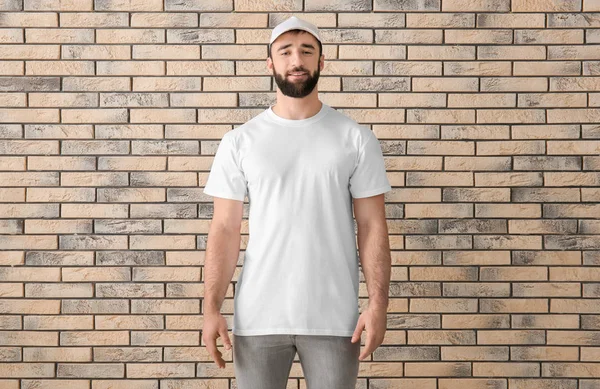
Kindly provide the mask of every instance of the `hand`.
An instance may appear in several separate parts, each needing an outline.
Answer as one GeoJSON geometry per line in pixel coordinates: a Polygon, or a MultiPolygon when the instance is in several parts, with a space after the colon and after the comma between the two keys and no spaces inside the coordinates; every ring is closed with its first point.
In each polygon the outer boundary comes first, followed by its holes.
{"type": "Polygon", "coordinates": [[[363,311],[359,317],[357,325],[351,340],[351,342],[360,341],[363,328],[367,331],[367,338],[365,347],[359,356],[359,360],[362,360],[371,354],[383,341],[385,335],[386,329],[387,313],[386,309],[368,307],[365,311],[363,311]]]}
{"type": "Polygon", "coordinates": [[[220,335],[222,337],[224,345],[227,350],[231,349],[231,342],[228,335],[226,319],[219,313],[204,315],[204,322],[202,330],[202,340],[206,346],[209,353],[219,368],[225,368],[225,362],[222,357],[222,353],[217,349],[216,340],[220,335]]]}

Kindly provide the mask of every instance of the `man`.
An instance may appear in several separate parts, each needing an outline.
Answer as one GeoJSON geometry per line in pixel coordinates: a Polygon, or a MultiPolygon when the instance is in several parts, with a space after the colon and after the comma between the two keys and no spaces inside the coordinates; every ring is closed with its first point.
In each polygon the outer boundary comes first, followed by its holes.
{"type": "Polygon", "coordinates": [[[216,339],[220,336],[226,349],[231,349],[226,321],[219,311],[235,269],[240,247],[240,229],[245,195],[249,201],[249,238],[234,297],[233,360],[238,389],[285,389],[296,351],[309,389],[348,389],[356,386],[359,361],[371,354],[382,342],[385,334],[391,264],[383,194],[391,189],[386,173],[379,141],[372,131],[318,100],[317,84],[324,62],[320,35],[316,26],[296,17],[291,17],[273,29],[267,62],[278,86],[276,103],[241,126],[224,134],[218,148],[203,192],[214,197],[214,212],[208,236],[205,267],[204,323],[201,338],[218,366],[226,366],[221,353],[216,346],[216,339]],[[353,217],[353,211],[357,222],[360,259],[367,283],[370,304],[359,316],[358,307],[359,272],[353,217]],[[366,347],[359,356],[362,329],[366,330],[366,347]]]}

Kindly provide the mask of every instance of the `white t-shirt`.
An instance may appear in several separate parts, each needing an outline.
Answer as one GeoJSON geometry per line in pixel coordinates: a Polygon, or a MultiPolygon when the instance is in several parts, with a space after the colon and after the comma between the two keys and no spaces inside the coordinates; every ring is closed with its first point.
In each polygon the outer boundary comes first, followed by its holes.
{"type": "Polygon", "coordinates": [[[391,190],[379,141],[370,129],[323,103],[320,111],[312,117],[300,120],[282,118],[273,112],[272,106],[242,125],[226,133],[219,144],[204,190],[207,195],[243,201],[247,194],[249,203],[249,238],[234,295],[234,318],[232,332],[237,335],[289,334],[351,336],[355,330],[358,318],[359,261],[353,217],[352,199],[377,195],[391,190]]]}

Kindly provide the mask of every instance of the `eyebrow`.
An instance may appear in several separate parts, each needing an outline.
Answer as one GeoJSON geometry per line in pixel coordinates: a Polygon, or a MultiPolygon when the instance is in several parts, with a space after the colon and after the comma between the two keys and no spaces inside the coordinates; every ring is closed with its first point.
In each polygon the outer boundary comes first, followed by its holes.
{"type": "MultiPolygon", "coordinates": [[[[308,44],[305,43],[301,44],[302,47],[309,48],[314,50],[315,48],[312,44],[308,44]]],[[[285,49],[291,46],[293,44],[289,43],[287,44],[282,46],[278,49],[276,50],[279,51],[285,49]]]]}

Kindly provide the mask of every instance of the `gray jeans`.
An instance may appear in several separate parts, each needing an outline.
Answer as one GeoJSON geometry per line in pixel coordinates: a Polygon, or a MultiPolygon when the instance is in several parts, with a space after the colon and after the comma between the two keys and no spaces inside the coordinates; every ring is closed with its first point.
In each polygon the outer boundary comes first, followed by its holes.
{"type": "Polygon", "coordinates": [[[356,387],[359,363],[360,341],[351,344],[351,337],[312,335],[293,335],[281,334],[242,336],[233,334],[232,342],[234,371],[238,389],[285,389],[293,361],[297,351],[306,383],[307,389],[352,389],[356,387]]]}

